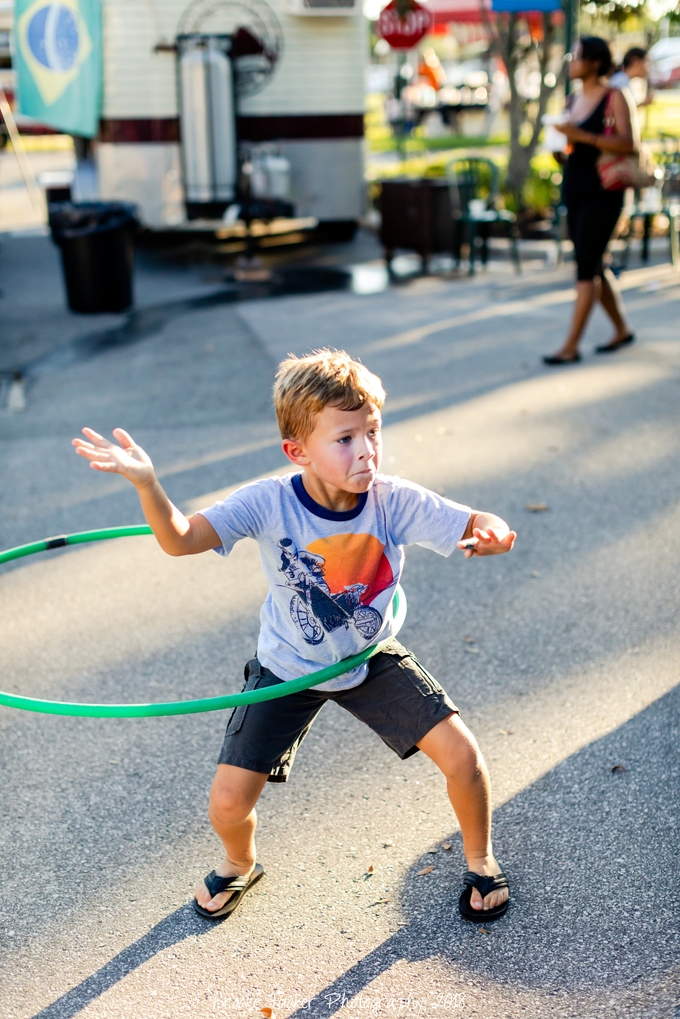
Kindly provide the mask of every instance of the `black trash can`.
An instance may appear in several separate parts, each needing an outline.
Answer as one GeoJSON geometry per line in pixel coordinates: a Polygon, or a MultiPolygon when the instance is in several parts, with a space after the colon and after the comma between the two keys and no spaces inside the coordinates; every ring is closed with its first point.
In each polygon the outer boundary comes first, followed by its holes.
{"type": "Polygon", "coordinates": [[[133,303],[132,278],[134,251],[134,235],[138,226],[134,206],[123,203],[106,202],[72,203],[64,202],[50,205],[50,224],[54,242],[60,247],[69,307],[72,311],[83,313],[121,312],[133,303]]]}
{"type": "Polygon", "coordinates": [[[389,266],[396,249],[414,250],[419,253],[425,267],[429,256],[438,253],[452,253],[454,237],[454,226],[448,182],[442,178],[425,178],[419,179],[397,178],[381,182],[380,210],[382,217],[380,237],[389,266]]]}

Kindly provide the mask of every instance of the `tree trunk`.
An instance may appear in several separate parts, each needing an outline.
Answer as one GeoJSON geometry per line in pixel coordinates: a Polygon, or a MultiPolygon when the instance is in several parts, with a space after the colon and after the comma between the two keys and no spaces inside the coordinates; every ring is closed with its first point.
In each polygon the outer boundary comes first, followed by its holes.
{"type": "Polygon", "coordinates": [[[484,4],[482,6],[483,15],[489,34],[492,51],[503,60],[509,79],[510,99],[509,108],[510,130],[510,149],[506,185],[520,207],[522,192],[538,142],[542,124],[542,117],[546,112],[548,101],[555,87],[546,83],[555,33],[550,13],[542,13],[543,40],[533,40],[528,44],[522,41],[523,19],[518,13],[510,13],[506,21],[501,14],[495,24],[491,23],[484,4]],[[520,94],[517,79],[518,70],[533,63],[541,74],[540,95],[533,101],[520,94]],[[528,143],[521,141],[529,133],[528,143]]]}

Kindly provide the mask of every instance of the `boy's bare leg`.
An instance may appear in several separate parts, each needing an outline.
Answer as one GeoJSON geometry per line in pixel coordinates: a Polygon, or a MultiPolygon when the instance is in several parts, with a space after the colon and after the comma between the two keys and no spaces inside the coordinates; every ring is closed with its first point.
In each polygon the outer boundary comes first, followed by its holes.
{"type": "MultiPolygon", "coordinates": [[[[436,763],[446,778],[448,795],[460,825],[463,841],[463,849],[469,870],[484,876],[498,874],[501,869],[493,854],[491,839],[491,806],[490,783],[485,763],[474,737],[456,713],[434,726],[418,744],[419,748],[436,763]]],[[[482,900],[479,890],[472,888],[470,903],[473,909],[492,909],[508,899],[507,887],[490,893],[482,900]]]]}
{"type": "MultiPolygon", "coordinates": [[[[255,845],[256,813],[255,806],[269,775],[246,770],[232,765],[219,764],[211,789],[209,811],[210,820],[225,849],[225,858],[215,869],[217,874],[224,877],[249,875],[256,864],[255,845]]],[[[228,891],[220,893],[212,898],[202,880],[195,890],[196,899],[199,905],[211,911],[219,910],[234,893],[228,891]]]]}

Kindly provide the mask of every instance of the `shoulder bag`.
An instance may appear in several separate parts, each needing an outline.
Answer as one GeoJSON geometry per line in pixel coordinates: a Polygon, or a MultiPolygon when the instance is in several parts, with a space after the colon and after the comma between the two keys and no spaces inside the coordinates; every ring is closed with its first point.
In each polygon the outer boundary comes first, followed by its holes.
{"type": "MultiPolygon", "coordinates": [[[[640,142],[636,111],[631,110],[631,122],[636,149],[635,153],[625,154],[604,151],[598,158],[597,167],[603,190],[621,191],[630,188],[638,189],[652,186],[655,182],[655,165],[648,147],[640,142]]],[[[604,135],[614,134],[615,127],[613,109],[613,89],[609,94],[605,110],[604,127],[604,135]]]]}

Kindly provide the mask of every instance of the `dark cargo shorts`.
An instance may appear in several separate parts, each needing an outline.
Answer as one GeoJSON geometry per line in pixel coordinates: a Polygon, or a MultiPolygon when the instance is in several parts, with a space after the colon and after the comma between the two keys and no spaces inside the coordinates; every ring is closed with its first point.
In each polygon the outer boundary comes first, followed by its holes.
{"type": "MultiPolygon", "coordinates": [[[[297,750],[326,701],[333,700],[369,726],[402,760],[418,752],[417,744],[438,722],[459,711],[442,688],[409,651],[394,638],[377,654],[370,659],[367,678],[357,687],[345,691],[325,692],[312,689],[269,701],[233,708],[218,762],[269,775],[269,782],[287,782],[297,750]]],[[[244,691],[275,685],[283,682],[255,658],[246,664],[244,691]]]]}

